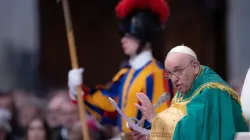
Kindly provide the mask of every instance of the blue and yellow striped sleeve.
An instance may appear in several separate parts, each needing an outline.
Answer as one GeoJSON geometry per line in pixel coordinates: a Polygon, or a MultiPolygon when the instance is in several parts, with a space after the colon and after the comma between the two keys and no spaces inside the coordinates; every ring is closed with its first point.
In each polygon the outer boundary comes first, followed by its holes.
{"type": "Polygon", "coordinates": [[[120,81],[122,77],[127,71],[127,69],[121,69],[114,77],[110,83],[105,86],[101,88],[95,89],[91,89],[89,93],[85,99],[85,101],[92,105],[97,107],[103,110],[111,112],[116,111],[115,109],[109,101],[108,97],[110,97],[116,100],[118,92],[119,89],[121,85],[119,84],[121,83],[120,81]]]}
{"type": "MultiPolygon", "coordinates": [[[[119,90],[120,84],[120,80],[122,76],[126,73],[126,69],[123,69],[118,72],[109,84],[103,87],[100,87],[95,89],[91,89],[87,88],[86,87],[82,88],[85,94],[84,94],[83,98],[85,105],[86,111],[93,116],[102,124],[111,124],[116,125],[117,114],[116,110],[109,101],[109,97],[114,98],[112,99],[117,100],[118,88],[119,90]]],[[[77,103],[76,100],[75,103],[77,103]]]]}

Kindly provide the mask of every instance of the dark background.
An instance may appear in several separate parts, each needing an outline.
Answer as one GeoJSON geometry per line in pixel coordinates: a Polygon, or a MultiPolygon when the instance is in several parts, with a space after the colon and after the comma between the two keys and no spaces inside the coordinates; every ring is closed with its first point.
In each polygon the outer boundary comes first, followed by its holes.
{"type": "MultiPolygon", "coordinates": [[[[169,0],[168,2],[171,9],[171,15],[167,21],[165,33],[153,43],[155,57],[163,62],[168,51],[175,46],[183,44],[190,47],[196,52],[201,63],[212,68],[226,80],[226,45],[225,34],[226,24],[225,19],[226,7],[226,0],[169,0]]],[[[92,87],[99,83],[104,83],[111,79],[118,70],[121,62],[125,57],[120,46],[120,38],[117,32],[117,20],[114,12],[114,8],[118,1],[114,0],[97,0],[93,1],[79,0],[69,0],[77,50],[79,65],[85,68],[84,76],[84,80],[86,84],[92,87]]],[[[71,67],[69,53],[62,7],[62,3],[57,3],[52,0],[40,0],[39,4],[40,20],[40,36],[41,44],[40,73],[41,88],[45,89],[55,87],[67,87],[67,74],[71,67]]]]}

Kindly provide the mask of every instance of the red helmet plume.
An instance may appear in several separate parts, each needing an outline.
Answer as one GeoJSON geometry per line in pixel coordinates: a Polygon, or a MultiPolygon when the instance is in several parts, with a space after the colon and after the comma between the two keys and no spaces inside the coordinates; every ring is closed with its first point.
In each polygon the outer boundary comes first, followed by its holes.
{"type": "Polygon", "coordinates": [[[165,23],[170,14],[170,10],[168,4],[164,1],[166,0],[123,0],[116,6],[115,10],[118,17],[123,19],[124,18],[131,12],[136,9],[148,9],[152,10],[152,12],[156,13],[159,17],[160,18],[160,22],[163,24],[165,23]]]}

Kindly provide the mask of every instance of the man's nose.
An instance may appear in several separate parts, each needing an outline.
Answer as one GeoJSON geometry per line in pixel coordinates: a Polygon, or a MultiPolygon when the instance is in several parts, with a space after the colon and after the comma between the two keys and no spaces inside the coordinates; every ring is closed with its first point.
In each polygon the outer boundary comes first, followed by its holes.
{"type": "Polygon", "coordinates": [[[175,84],[176,85],[179,79],[178,78],[176,75],[172,75],[171,79],[174,85],[175,84]]]}

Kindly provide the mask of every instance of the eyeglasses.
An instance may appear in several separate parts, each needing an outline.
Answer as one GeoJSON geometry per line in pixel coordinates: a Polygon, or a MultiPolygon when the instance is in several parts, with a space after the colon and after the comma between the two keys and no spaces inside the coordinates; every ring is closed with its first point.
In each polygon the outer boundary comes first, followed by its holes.
{"type": "Polygon", "coordinates": [[[181,76],[183,73],[183,71],[194,61],[189,62],[183,69],[176,70],[178,71],[172,72],[166,71],[166,73],[165,78],[170,79],[172,79],[173,75],[177,77],[181,76]]]}

